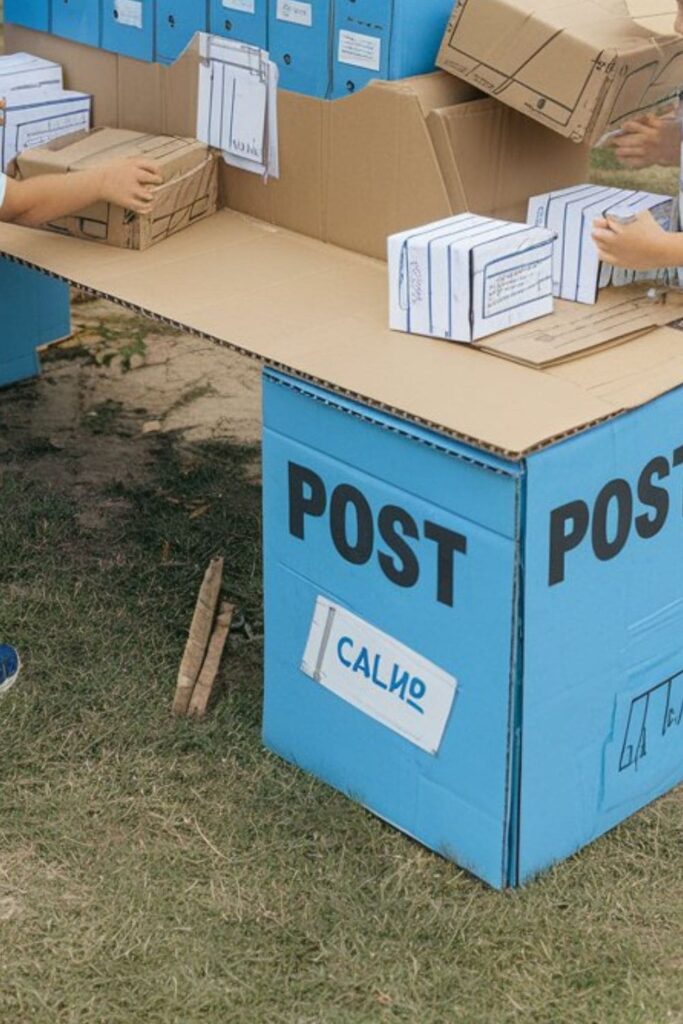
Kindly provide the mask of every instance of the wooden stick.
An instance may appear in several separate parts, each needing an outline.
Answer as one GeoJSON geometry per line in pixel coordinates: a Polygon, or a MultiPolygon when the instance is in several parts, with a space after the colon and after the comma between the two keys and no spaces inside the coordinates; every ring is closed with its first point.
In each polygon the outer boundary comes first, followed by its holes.
{"type": "Polygon", "coordinates": [[[195,715],[200,718],[205,716],[212,695],[226,642],[229,634],[235,610],[235,606],[223,601],[209,643],[205,660],[193,691],[188,710],[188,715],[195,715]]]}
{"type": "Polygon", "coordinates": [[[199,675],[205,656],[213,624],[221,587],[224,562],[223,558],[216,558],[211,561],[205,575],[199,593],[185,649],[179,671],[173,706],[173,712],[178,715],[186,714],[195,684],[199,675]]]}

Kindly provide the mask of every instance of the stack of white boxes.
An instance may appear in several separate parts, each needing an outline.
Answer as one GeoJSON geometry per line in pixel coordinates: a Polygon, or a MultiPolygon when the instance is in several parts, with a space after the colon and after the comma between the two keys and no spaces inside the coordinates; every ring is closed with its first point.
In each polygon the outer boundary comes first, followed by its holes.
{"type": "Polygon", "coordinates": [[[0,98],[5,106],[0,125],[0,170],[5,171],[19,152],[44,145],[56,138],[77,131],[90,129],[93,99],[90,95],[64,89],[62,70],[59,64],[23,53],[0,57],[0,98]]]}
{"type": "Polygon", "coordinates": [[[471,214],[462,214],[424,227],[394,235],[389,240],[390,308],[390,327],[395,330],[464,342],[472,342],[510,327],[552,313],[554,308],[552,272],[554,233],[546,228],[502,221],[471,214]]]}
{"type": "Polygon", "coordinates": [[[547,228],[556,235],[554,254],[553,290],[555,297],[591,305],[597,302],[599,290],[612,284],[618,286],[665,276],[667,272],[638,272],[613,268],[609,265],[601,263],[592,235],[595,218],[629,214],[635,215],[648,210],[666,231],[677,230],[677,203],[672,197],[633,190],[627,190],[586,184],[534,197],[529,201],[528,224],[547,228]]]}

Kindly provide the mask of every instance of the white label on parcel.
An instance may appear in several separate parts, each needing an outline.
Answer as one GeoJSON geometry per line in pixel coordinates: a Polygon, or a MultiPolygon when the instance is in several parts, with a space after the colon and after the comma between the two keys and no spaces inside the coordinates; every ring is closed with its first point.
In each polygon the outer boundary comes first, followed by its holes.
{"type": "Polygon", "coordinates": [[[115,0],[114,6],[117,19],[120,25],[142,29],[143,25],[143,5],[142,0],[115,0]]]}
{"type": "Polygon", "coordinates": [[[316,605],[301,668],[304,673],[341,698],[427,752],[435,755],[440,747],[458,687],[456,678],[393,638],[347,610],[319,595],[316,605]]]}
{"type": "Polygon", "coordinates": [[[222,0],[222,5],[224,8],[250,14],[256,14],[256,0],[222,0]]]}
{"type": "Polygon", "coordinates": [[[301,0],[277,0],[276,16],[280,20],[289,22],[307,27],[312,27],[313,23],[313,7],[312,3],[301,0]]]}
{"type": "Polygon", "coordinates": [[[339,37],[338,59],[341,63],[379,72],[381,65],[381,51],[382,43],[380,38],[361,33],[352,32],[347,30],[340,30],[339,37]]]}

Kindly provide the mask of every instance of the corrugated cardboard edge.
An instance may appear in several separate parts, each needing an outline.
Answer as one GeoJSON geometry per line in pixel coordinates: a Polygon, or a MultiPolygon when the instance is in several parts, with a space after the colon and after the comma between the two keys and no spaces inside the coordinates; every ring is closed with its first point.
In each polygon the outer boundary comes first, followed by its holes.
{"type": "MultiPolygon", "coordinates": [[[[264,358],[238,344],[197,329],[181,321],[163,316],[139,304],[133,303],[105,291],[91,288],[79,281],[43,268],[37,263],[15,256],[10,252],[0,250],[0,256],[14,263],[38,271],[81,290],[86,294],[105,299],[121,307],[192,336],[206,340],[248,357],[291,376],[403,420],[407,423],[414,423],[438,434],[449,437],[473,448],[489,452],[510,461],[518,462],[551,446],[586,432],[597,426],[628,413],[652,400],[647,398],[633,405],[620,407],[608,412],[603,416],[593,418],[573,428],[548,437],[532,445],[517,450],[488,443],[474,436],[447,428],[435,421],[414,414],[377,400],[361,392],[337,386],[331,381],[300,371],[283,362],[264,358]]],[[[677,389],[681,384],[676,384],[658,393],[655,397],[677,389]]]]}

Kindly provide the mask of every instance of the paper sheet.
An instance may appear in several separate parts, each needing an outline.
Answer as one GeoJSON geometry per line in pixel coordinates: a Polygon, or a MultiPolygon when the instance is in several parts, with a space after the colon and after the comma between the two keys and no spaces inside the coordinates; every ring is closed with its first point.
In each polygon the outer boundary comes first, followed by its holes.
{"type": "Polygon", "coordinates": [[[279,174],[277,111],[277,67],[269,58],[267,52],[256,47],[228,39],[202,34],[200,40],[199,90],[197,138],[222,151],[226,163],[264,176],[277,178],[279,174]]]}

